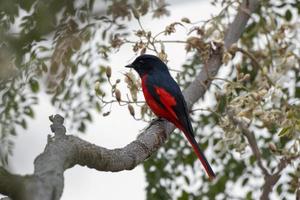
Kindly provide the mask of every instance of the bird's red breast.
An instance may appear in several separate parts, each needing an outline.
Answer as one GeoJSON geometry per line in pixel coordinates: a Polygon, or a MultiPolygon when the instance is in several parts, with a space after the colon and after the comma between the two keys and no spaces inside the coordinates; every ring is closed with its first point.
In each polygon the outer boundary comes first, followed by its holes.
{"type": "Polygon", "coordinates": [[[142,76],[142,88],[146,102],[154,113],[156,115],[159,117],[165,118],[169,121],[173,122],[175,125],[178,124],[178,118],[172,107],[176,105],[176,99],[168,92],[163,88],[157,86],[153,86],[155,94],[151,94],[148,88],[147,83],[147,75],[142,76]],[[153,96],[153,95],[157,95],[159,99],[160,102],[157,102],[153,96]],[[163,105],[164,107],[160,106],[163,105]]]}

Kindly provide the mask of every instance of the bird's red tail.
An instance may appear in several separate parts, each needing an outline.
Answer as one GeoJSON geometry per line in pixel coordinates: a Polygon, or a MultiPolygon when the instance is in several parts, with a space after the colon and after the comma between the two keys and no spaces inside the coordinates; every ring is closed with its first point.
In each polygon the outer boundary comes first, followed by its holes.
{"type": "Polygon", "coordinates": [[[197,156],[201,162],[203,166],[204,167],[206,172],[209,177],[210,181],[211,180],[215,178],[215,174],[207,160],[205,156],[199,147],[195,139],[192,134],[188,133],[187,131],[183,131],[185,135],[195,152],[197,156]]]}

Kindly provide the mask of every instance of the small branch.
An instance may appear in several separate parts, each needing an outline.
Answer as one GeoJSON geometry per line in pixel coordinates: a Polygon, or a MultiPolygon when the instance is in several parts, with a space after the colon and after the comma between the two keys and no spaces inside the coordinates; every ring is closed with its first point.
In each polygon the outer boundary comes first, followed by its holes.
{"type": "Polygon", "coordinates": [[[269,195],[272,191],[274,186],[279,180],[281,177],[281,173],[287,166],[287,165],[291,163],[291,161],[300,157],[299,155],[295,155],[297,156],[285,157],[281,158],[278,164],[277,171],[271,175],[265,177],[265,182],[263,186],[263,190],[262,194],[260,198],[260,200],[269,200],[269,195]]]}
{"type": "MultiPolygon", "coordinates": [[[[182,44],[186,44],[187,42],[188,41],[180,40],[154,40],[153,43],[169,43],[182,44]]],[[[134,44],[138,42],[136,41],[124,40],[125,44],[126,43],[134,44]]]]}
{"type": "Polygon", "coordinates": [[[66,129],[63,125],[64,121],[64,118],[59,115],[54,115],[56,116],[50,116],[49,119],[53,124],[50,127],[52,132],[55,133],[55,137],[61,137],[65,136],[66,130],[66,129]]]}
{"type": "Polygon", "coordinates": [[[270,174],[265,166],[264,165],[263,166],[261,153],[259,149],[253,132],[248,129],[248,125],[243,121],[236,118],[233,111],[229,109],[227,112],[229,118],[233,123],[237,125],[242,132],[242,133],[247,139],[259,167],[262,171],[264,175],[265,182],[262,188],[262,193],[260,199],[261,200],[269,200],[269,195],[272,191],[275,184],[277,183],[281,176],[281,173],[291,161],[295,159],[300,157],[300,155],[285,157],[281,158],[278,164],[277,171],[271,174],[270,174]]]}
{"type": "Polygon", "coordinates": [[[106,104],[119,103],[120,106],[125,106],[129,104],[143,104],[147,102],[144,101],[139,101],[123,100],[121,99],[120,101],[116,100],[111,100],[109,101],[105,100],[101,97],[98,98],[100,99],[102,103],[106,105],[106,104]],[[125,104],[120,104],[120,103],[124,103],[125,104]]]}
{"type": "Polygon", "coordinates": [[[254,156],[256,158],[258,166],[262,171],[265,177],[270,175],[268,171],[262,162],[262,158],[261,153],[259,149],[253,132],[248,129],[248,125],[243,121],[236,118],[234,113],[232,110],[228,109],[227,113],[229,118],[233,123],[237,125],[242,132],[242,133],[247,139],[254,156]]]}
{"type": "MultiPolygon", "coordinates": [[[[215,76],[219,69],[222,64],[222,58],[223,54],[222,49],[218,48],[213,51],[210,57],[203,70],[197,75],[195,79],[184,92],[186,100],[188,104],[189,108],[190,108],[192,104],[196,102],[197,100],[203,96],[206,90],[211,84],[211,78],[215,76]]],[[[251,14],[258,8],[259,4],[259,0],[244,0],[241,5],[239,10],[233,21],[229,26],[226,32],[224,39],[224,48],[229,49],[232,45],[232,44],[236,43],[242,34],[250,17],[249,14],[244,13],[244,10],[248,10],[251,14]]]]}
{"type": "Polygon", "coordinates": [[[232,44],[237,42],[237,41],[241,36],[243,32],[250,17],[250,14],[254,12],[258,8],[259,4],[260,4],[258,0],[244,0],[241,5],[237,14],[233,22],[229,27],[226,33],[224,42],[225,48],[227,48],[228,49],[232,44]]]}
{"type": "MultiPolygon", "coordinates": [[[[236,50],[240,52],[248,57],[249,57],[252,62],[253,66],[257,69],[261,70],[263,73],[263,70],[259,63],[255,57],[254,55],[247,51],[241,48],[236,48],[236,50]]],[[[268,75],[266,74],[263,75],[266,77],[266,78],[269,84],[275,86],[275,85],[268,75]]]]}

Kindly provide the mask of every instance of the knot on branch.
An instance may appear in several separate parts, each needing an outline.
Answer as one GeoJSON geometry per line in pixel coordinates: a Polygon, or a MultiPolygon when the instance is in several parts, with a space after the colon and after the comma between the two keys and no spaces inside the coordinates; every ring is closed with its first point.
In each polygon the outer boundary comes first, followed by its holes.
{"type": "Polygon", "coordinates": [[[66,130],[67,129],[63,126],[64,120],[64,118],[58,114],[54,115],[56,116],[49,116],[49,120],[53,123],[50,126],[51,130],[55,135],[56,137],[61,136],[65,136],[66,130]]]}

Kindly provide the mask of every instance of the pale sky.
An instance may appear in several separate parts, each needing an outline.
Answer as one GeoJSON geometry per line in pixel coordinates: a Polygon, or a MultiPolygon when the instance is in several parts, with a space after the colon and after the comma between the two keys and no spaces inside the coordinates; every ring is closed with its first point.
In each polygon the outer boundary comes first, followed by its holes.
{"type": "MultiPolygon", "coordinates": [[[[101,172],[84,167],[77,166],[65,172],[65,186],[62,200],[83,200],[81,199],[96,200],[102,199],[109,200],[127,199],[136,200],[141,200],[145,199],[145,188],[146,184],[142,165],[130,171],[124,171],[116,173],[105,172],[101,172]]],[[[35,107],[36,120],[30,120],[27,132],[22,130],[15,140],[14,154],[10,161],[13,172],[20,174],[31,174],[33,171],[33,162],[35,157],[43,151],[47,139],[47,135],[51,133],[49,127],[50,123],[48,116],[57,113],[51,105],[46,95],[41,94],[40,97],[39,105],[35,107]]],[[[93,124],[89,125],[86,134],[78,134],[79,137],[103,147],[110,148],[119,148],[124,146],[136,138],[140,130],[144,128],[146,124],[140,121],[135,121],[129,114],[126,107],[120,107],[115,105],[113,111],[109,116],[105,118],[98,114],[94,115],[94,119],[93,124]]],[[[200,1],[191,0],[178,2],[174,6],[171,1],[166,1],[171,4],[168,8],[171,12],[171,16],[157,20],[147,17],[141,19],[146,29],[150,29],[154,32],[159,32],[167,25],[175,21],[179,21],[183,17],[187,17],[193,21],[197,21],[209,19],[212,14],[216,14],[221,10],[211,6],[208,1],[200,1]]],[[[111,65],[113,69],[113,76],[118,77],[123,79],[121,72],[127,71],[122,67],[130,62],[133,57],[132,46],[127,45],[111,57],[111,65]]],[[[173,68],[179,67],[186,59],[186,54],[182,44],[170,44],[165,46],[168,54],[169,64],[173,68]]],[[[187,30],[182,29],[172,36],[177,39],[184,39],[187,30]]],[[[136,30],[137,22],[132,22],[129,29],[136,30]]]]}

